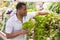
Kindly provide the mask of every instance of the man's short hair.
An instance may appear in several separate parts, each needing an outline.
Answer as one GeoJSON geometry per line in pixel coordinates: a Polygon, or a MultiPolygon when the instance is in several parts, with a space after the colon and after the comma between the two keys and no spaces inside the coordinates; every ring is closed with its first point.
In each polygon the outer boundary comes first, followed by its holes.
{"type": "Polygon", "coordinates": [[[26,5],[26,4],[22,2],[19,2],[16,6],[16,8],[17,10],[21,8],[22,8],[23,5],[27,6],[26,5]]]}

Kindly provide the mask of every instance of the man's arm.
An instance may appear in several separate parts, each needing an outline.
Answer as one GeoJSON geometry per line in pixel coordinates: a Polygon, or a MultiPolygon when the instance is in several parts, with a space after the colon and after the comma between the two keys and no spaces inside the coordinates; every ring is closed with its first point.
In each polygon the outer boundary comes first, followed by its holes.
{"type": "Polygon", "coordinates": [[[46,11],[40,11],[36,13],[36,16],[41,15],[45,15],[50,13],[46,11]]]}
{"type": "Polygon", "coordinates": [[[23,30],[13,33],[9,33],[11,34],[6,33],[6,38],[13,38],[19,35],[23,35],[29,33],[25,30],[23,30]]]}
{"type": "Polygon", "coordinates": [[[27,30],[22,29],[22,30],[16,32],[12,32],[13,30],[13,25],[14,25],[11,20],[8,20],[6,24],[5,29],[6,38],[13,38],[19,35],[23,35],[27,33],[27,30]]]}

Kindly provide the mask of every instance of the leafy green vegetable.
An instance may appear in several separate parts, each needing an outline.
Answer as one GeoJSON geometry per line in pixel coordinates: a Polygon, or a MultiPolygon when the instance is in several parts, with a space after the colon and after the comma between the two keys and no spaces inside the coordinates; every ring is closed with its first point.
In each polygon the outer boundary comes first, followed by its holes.
{"type": "Polygon", "coordinates": [[[51,13],[47,15],[43,15],[35,16],[34,18],[36,22],[35,24],[33,23],[31,19],[30,20],[30,21],[24,23],[23,28],[28,28],[28,29],[30,32],[33,27],[34,29],[34,40],[60,40],[59,38],[60,36],[59,37],[60,33],[60,14],[55,14],[57,13],[54,14],[53,12],[49,12],[51,13]]]}
{"type": "Polygon", "coordinates": [[[49,10],[55,12],[59,14],[60,14],[60,2],[53,2],[45,5],[48,6],[44,9],[49,10]]]}
{"type": "Polygon", "coordinates": [[[30,32],[27,34],[27,40],[29,40],[29,39],[32,35],[32,33],[31,32],[35,25],[32,20],[34,19],[31,19],[27,22],[23,23],[23,29],[27,30],[26,29],[30,32]]]}
{"type": "Polygon", "coordinates": [[[27,22],[23,23],[23,29],[28,29],[29,31],[33,29],[31,28],[34,28],[34,22],[33,24],[32,19],[31,19],[27,22]]]}

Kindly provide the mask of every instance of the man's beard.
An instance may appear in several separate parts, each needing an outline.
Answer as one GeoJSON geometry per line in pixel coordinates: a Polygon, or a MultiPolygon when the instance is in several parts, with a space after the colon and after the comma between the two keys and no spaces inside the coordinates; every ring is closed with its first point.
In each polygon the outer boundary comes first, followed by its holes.
{"type": "Polygon", "coordinates": [[[25,16],[27,16],[27,14],[22,15],[25,16]]]}

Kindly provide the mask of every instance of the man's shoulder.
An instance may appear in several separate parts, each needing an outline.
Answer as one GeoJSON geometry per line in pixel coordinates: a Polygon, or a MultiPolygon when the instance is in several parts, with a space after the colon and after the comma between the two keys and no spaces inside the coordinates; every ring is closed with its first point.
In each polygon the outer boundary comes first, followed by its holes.
{"type": "Polygon", "coordinates": [[[7,22],[8,23],[10,23],[14,21],[15,19],[15,15],[11,17],[10,17],[7,22]]]}

